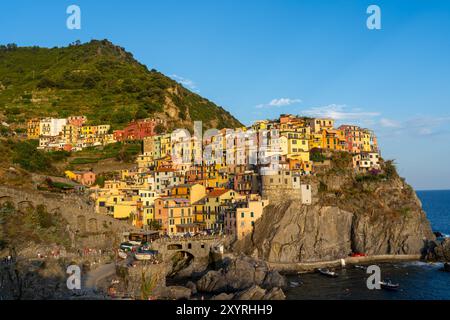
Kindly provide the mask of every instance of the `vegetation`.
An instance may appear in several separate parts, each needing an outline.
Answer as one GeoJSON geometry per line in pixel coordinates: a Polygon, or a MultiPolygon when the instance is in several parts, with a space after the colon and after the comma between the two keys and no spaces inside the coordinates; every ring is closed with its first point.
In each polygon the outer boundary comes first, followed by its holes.
{"type": "Polygon", "coordinates": [[[15,141],[10,139],[0,143],[4,146],[0,149],[4,149],[5,153],[10,155],[12,163],[20,165],[24,169],[30,172],[36,173],[55,174],[57,171],[53,165],[53,162],[57,161],[57,159],[61,159],[64,155],[60,153],[47,153],[37,150],[37,141],[15,141]]]}
{"type": "Polygon", "coordinates": [[[326,157],[320,150],[316,149],[312,149],[310,153],[310,160],[314,162],[323,162],[328,159],[326,157]]]}
{"type": "Polygon", "coordinates": [[[30,207],[21,211],[17,210],[11,203],[7,203],[0,207],[0,249],[7,247],[14,248],[25,245],[31,241],[37,244],[44,243],[53,243],[68,246],[68,241],[65,232],[66,221],[58,214],[49,213],[43,205],[40,205],[35,208],[30,207]]]}
{"type": "Polygon", "coordinates": [[[102,147],[92,147],[86,148],[82,151],[73,154],[74,159],[70,161],[70,165],[80,165],[85,164],[96,163],[101,160],[110,159],[114,159],[118,161],[129,162],[134,161],[135,157],[141,152],[142,146],[140,142],[136,142],[124,143],[118,142],[113,144],[109,144],[102,147]]]}
{"type": "Polygon", "coordinates": [[[156,220],[152,220],[149,222],[149,226],[150,230],[154,230],[157,231],[162,229],[162,227],[160,223],[156,220]]]}
{"type": "Polygon", "coordinates": [[[360,174],[355,177],[356,182],[373,182],[390,180],[394,178],[398,177],[398,174],[393,160],[389,160],[384,162],[383,166],[382,171],[373,169],[369,171],[370,172],[364,174],[360,174]]]}
{"type": "Polygon", "coordinates": [[[19,47],[12,45],[0,47],[0,113],[4,114],[8,123],[24,123],[29,118],[37,116],[46,116],[65,117],[76,114],[83,114],[87,116],[91,124],[110,123],[114,129],[121,128],[131,120],[161,115],[166,116],[164,112],[168,102],[179,110],[179,116],[173,119],[175,123],[184,120],[202,120],[207,127],[235,127],[241,124],[222,108],[192,92],[154,69],[148,70],[146,66],[136,61],[130,53],[106,40],[94,40],[85,44],[76,43],[68,47],[57,48],[19,47]]]}

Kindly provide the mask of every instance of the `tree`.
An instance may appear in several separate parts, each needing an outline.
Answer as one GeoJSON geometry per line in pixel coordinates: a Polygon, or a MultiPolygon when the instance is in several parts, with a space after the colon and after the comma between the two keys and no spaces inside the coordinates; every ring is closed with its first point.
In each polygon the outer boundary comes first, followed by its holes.
{"type": "Polygon", "coordinates": [[[147,112],[143,107],[139,107],[135,114],[134,120],[135,118],[135,120],[144,119],[148,117],[148,113],[147,112]]]}
{"type": "Polygon", "coordinates": [[[165,127],[163,125],[159,124],[155,127],[155,132],[158,134],[163,134],[165,131],[165,127]]]}
{"type": "Polygon", "coordinates": [[[150,230],[154,230],[156,231],[161,230],[161,226],[159,222],[156,220],[150,220],[149,225],[150,230]]]}

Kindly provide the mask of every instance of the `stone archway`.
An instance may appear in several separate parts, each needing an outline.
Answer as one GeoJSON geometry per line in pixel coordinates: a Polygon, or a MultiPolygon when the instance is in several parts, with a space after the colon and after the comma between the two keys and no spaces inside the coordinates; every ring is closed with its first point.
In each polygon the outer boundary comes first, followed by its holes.
{"type": "Polygon", "coordinates": [[[21,201],[17,203],[17,207],[18,211],[24,212],[30,210],[34,210],[34,206],[33,202],[29,201],[21,201]]]}
{"type": "Polygon", "coordinates": [[[8,196],[3,196],[1,197],[0,198],[0,207],[8,205],[11,205],[15,207],[15,204],[13,198],[8,196]]]}

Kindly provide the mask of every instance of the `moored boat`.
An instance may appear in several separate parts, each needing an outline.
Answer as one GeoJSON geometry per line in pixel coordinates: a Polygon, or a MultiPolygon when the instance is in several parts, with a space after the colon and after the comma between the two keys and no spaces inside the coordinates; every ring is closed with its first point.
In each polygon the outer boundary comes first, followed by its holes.
{"type": "Polygon", "coordinates": [[[127,259],[128,256],[126,252],[122,251],[120,251],[119,250],[118,255],[121,259],[127,259]]]}
{"type": "Polygon", "coordinates": [[[329,277],[334,277],[332,278],[338,277],[338,274],[335,272],[325,268],[326,269],[322,268],[318,268],[320,269],[317,269],[317,273],[318,272],[323,275],[329,277]]]}
{"type": "Polygon", "coordinates": [[[399,284],[395,284],[393,283],[389,280],[390,281],[380,281],[380,285],[382,289],[394,291],[399,289],[400,285],[399,284]]]}

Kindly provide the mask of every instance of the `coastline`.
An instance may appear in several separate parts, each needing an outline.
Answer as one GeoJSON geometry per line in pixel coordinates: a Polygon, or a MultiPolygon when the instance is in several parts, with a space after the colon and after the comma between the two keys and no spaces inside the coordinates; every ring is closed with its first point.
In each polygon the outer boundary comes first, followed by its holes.
{"type": "Polygon", "coordinates": [[[279,272],[286,273],[286,274],[293,273],[306,273],[311,272],[318,268],[342,267],[342,259],[346,265],[365,264],[375,262],[385,262],[408,261],[420,261],[420,255],[375,255],[377,256],[355,257],[347,257],[347,258],[325,261],[302,263],[281,263],[267,262],[270,268],[279,272]]]}

